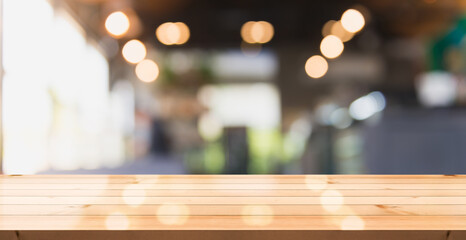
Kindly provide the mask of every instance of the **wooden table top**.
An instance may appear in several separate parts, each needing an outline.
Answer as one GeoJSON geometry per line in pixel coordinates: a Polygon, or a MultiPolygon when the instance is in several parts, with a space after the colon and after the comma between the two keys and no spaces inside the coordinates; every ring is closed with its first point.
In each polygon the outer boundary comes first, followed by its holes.
{"type": "Polygon", "coordinates": [[[390,230],[466,230],[466,175],[108,175],[34,175],[14,176],[0,175],[0,230],[204,230],[390,230]]]}

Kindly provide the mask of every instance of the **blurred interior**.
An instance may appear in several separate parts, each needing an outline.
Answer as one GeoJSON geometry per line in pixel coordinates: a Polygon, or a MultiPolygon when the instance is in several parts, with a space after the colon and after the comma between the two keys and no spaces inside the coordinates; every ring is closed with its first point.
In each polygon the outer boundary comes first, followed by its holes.
{"type": "Polygon", "coordinates": [[[1,22],[2,110],[2,171],[6,174],[306,174],[453,174],[466,172],[466,0],[320,0],[256,1],[234,0],[216,1],[196,0],[2,0],[1,22]]]}

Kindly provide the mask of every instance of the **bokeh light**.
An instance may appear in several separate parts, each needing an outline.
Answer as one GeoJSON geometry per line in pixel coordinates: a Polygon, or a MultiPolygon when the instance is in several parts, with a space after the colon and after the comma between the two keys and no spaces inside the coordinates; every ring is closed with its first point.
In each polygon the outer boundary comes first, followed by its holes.
{"type": "Polygon", "coordinates": [[[123,199],[126,204],[131,206],[134,207],[141,205],[145,200],[146,195],[146,191],[143,189],[138,188],[138,185],[131,184],[131,185],[126,186],[122,194],[123,199]]]}
{"type": "Polygon", "coordinates": [[[212,141],[217,139],[221,136],[223,128],[223,127],[222,123],[220,119],[214,115],[209,113],[202,114],[198,121],[198,127],[199,133],[205,140],[212,141]]]}
{"type": "Polygon", "coordinates": [[[341,18],[341,22],[344,29],[348,31],[354,33],[359,31],[363,28],[365,24],[365,20],[363,15],[358,10],[352,9],[348,9],[348,10],[344,12],[341,18]]]}
{"type": "Polygon", "coordinates": [[[176,44],[179,39],[181,35],[179,30],[176,24],[169,22],[170,23],[165,23],[160,26],[159,27],[156,31],[156,35],[160,42],[166,45],[172,45],[176,44]]]}
{"type": "Polygon", "coordinates": [[[341,208],[344,202],[344,199],[340,192],[339,192],[335,190],[325,190],[321,195],[320,197],[320,201],[322,206],[326,211],[331,212],[335,212],[341,208]]]}
{"type": "Polygon", "coordinates": [[[120,37],[124,35],[124,34],[128,32],[130,26],[130,22],[128,16],[122,12],[121,11],[117,11],[110,14],[107,18],[105,22],[105,27],[108,32],[109,33],[113,36],[116,37],[120,37]]]}
{"type": "Polygon", "coordinates": [[[328,126],[332,124],[330,117],[332,113],[333,112],[338,109],[338,105],[332,101],[323,101],[319,103],[318,103],[316,107],[315,108],[315,116],[317,123],[322,124],[320,125],[328,126]]]}
{"type": "Polygon", "coordinates": [[[180,22],[173,23],[173,22],[162,23],[157,29],[156,32],[156,36],[159,41],[163,44],[166,45],[180,45],[186,43],[189,39],[190,35],[190,31],[188,26],[184,23],[180,22]]]}
{"type": "Polygon", "coordinates": [[[326,60],[321,56],[317,55],[314,55],[308,59],[305,65],[305,70],[308,75],[312,78],[319,78],[325,75],[328,69],[328,64],[326,60]]]}
{"type": "Polygon", "coordinates": [[[251,21],[244,23],[241,29],[241,35],[244,42],[251,43],[261,43],[261,44],[269,42],[273,37],[274,33],[274,30],[273,25],[268,22],[264,21],[257,21],[259,22],[251,21]]]}
{"type": "Polygon", "coordinates": [[[324,175],[310,175],[305,177],[305,181],[307,188],[309,188],[311,190],[322,190],[326,188],[328,181],[328,177],[324,175]]]}
{"type": "Polygon", "coordinates": [[[359,120],[363,120],[368,118],[381,111],[385,108],[386,102],[384,95],[380,92],[376,91],[364,96],[359,98],[352,102],[349,108],[349,112],[352,118],[359,120]]]}
{"type": "Polygon", "coordinates": [[[129,226],[129,221],[127,217],[123,214],[119,212],[116,212],[106,217],[105,224],[107,229],[110,230],[127,230],[129,226]]]}
{"type": "Polygon", "coordinates": [[[364,220],[357,216],[349,216],[345,218],[342,221],[340,226],[341,230],[364,230],[365,226],[364,220]]]}
{"type": "Polygon", "coordinates": [[[443,107],[453,105],[458,96],[459,88],[459,82],[456,78],[454,74],[448,72],[440,71],[435,71],[422,74],[417,78],[416,84],[416,88],[419,100],[422,105],[429,107],[443,107]]]}
{"type": "Polygon", "coordinates": [[[189,209],[186,205],[180,204],[162,204],[157,210],[157,218],[162,224],[169,225],[181,225],[185,224],[189,217],[189,209]]]}
{"type": "Polygon", "coordinates": [[[344,129],[348,127],[352,124],[353,120],[351,117],[347,108],[338,108],[330,114],[330,121],[333,126],[338,129],[344,129]]]}
{"type": "Polygon", "coordinates": [[[244,24],[243,25],[241,29],[241,36],[244,42],[249,43],[256,43],[252,37],[251,33],[252,27],[255,23],[254,21],[249,21],[244,24]]]}
{"type": "Polygon", "coordinates": [[[322,54],[326,57],[330,59],[336,58],[336,57],[340,56],[344,49],[344,46],[342,40],[336,36],[332,35],[329,35],[324,38],[321,43],[320,48],[322,54]]]}
{"type": "Polygon", "coordinates": [[[176,22],[178,23],[175,23],[178,28],[179,32],[180,32],[180,36],[178,41],[177,42],[178,45],[181,45],[185,43],[189,40],[190,34],[189,28],[188,27],[185,23],[181,22],[176,22]]]}
{"type": "Polygon", "coordinates": [[[136,76],[142,81],[145,82],[152,82],[156,80],[159,74],[159,67],[154,61],[147,59],[144,60],[138,63],[135,69],[136,76]]]}
{"type": "Polygon", "coordinates": [[[322,36],[325,37],[332,34],[331,32],[333,25],[338,21],[332,20],[330,20],[326,22],[322,28],[322,36]]]}
{"type": "Polygon", "coordinates": [[[248,205],[243,207],[242,212],[242,218],[244,223],[251,226],[266,226],[272,223],[273,219],[273,210],[270,206],[264,205],[248,205]]]}
{"type": "Polygon", "coordinates": [[[339,20],[332,25],[332,26],[330,30],[331,34],[332,35],[337,36],[342,42],[346,42],[352,39],[354,35],[354,33],[352,33],[343,28],[342,24],[339,20]]]}
{"type": "Polygon", "coordinates": [[[145,58],[147,51],[145,46],[141,41],[134,39],[129,41],[124,45],[122,50],[122,54],[124,58],[127,62],[135,64],[141,61],[145,58]]]}

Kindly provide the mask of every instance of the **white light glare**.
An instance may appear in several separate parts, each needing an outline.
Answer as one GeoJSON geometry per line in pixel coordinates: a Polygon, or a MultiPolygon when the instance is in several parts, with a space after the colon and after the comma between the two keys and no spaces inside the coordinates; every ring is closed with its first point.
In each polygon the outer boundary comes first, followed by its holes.
{"type": "Polygon", "coordinates": [[[425,73],[418,77],[417,86],[416,84],[419,101],[425,106],[430,107],[443,107],[451,105],[454,103],[458,93],[458,85],[457,81],[451,73],[440,71],[433,72],[425,73]]]}
{"type": "Polygon", "coordinates": [[[332,113],[333,112],[338,109],[338,105],[331,103],[324,103],[317,107],[316,112],[316,117],[318,122],[323,125],[332,125],[332,123],[330,117],[332,113]]]}
{"type": "Polygon", "coordinates": [[[348,109],[344,108],[338,108],[330,114],[330,121],[335,128],[340,129],[344,129],[348,127],[352,124],[353,121],[350,115],[349,114],[348,109]]]}
{"type": "Polygon", "coordinates": [[[352,117],[357,120],[363,120],[368,118],[372,116],[376,113],[382,111],[385,107],[386,103],[385,98],[381,92],[376,91],[370,93],[367,95],[359,98],[352,102],[349,108],[349,112],[352,117]]]}

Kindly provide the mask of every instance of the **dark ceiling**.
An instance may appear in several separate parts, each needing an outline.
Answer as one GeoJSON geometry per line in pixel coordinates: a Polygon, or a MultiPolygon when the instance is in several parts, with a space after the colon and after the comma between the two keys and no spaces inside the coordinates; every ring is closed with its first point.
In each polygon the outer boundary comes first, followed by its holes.
{"type": "MultiPolygon", "coordinates": [[[[373,89],[382,90],[387,96],[396,95],[398,100],[410,103],[414,101],[414,77],[425,63],[403,58],[405,51],[409,53],[416,52],[416,44],[409,44],[413,37],[421,41],[446,32],[455,20],[466,11],[466,0],[280,0],[255,0],[116,0],[50,0],[59,5],[65,3],[75,14],[89,33],[101,38],[108,36],[104,28],[105,19],[111,12],[120,10],[134,12],[138,17],[142,26],[140,33],[119,40],[121,44],[132,38],[137,38],[148,44],[153,44],[157,49],[170,48],[200,48],[205,49],[238,48],[241,42],[240,33],[241,26],[247,21],[262,20],[271,22],[275,29],[275,34],[271,42],[266,44],[267,48],[272,48],[280,55],[281,69],[278,84],[281,90],[282,101],[288,106],[312,105],[329,96],[336,86],[332,81],[301,81],[298,79],[307,79],[302,68],[307,58],[312,54],[318,54],[319,44],[322,38],[321,28],[329,20],[338,20],[346,9],[355,7],[362,11],[368,21],[364,30],[357,38],[364,39],[364,35],[383,41],[385,48],[372,50],[371,55],[384,58],[385,74],[372,84],[351,84],[350,80],[339,86],[347,92],[355,92],[373,89]],[[180,46],[164,46],[156,40],[155,31],[160,24],[167,22],[184,21],[190,28],[191,36],[187,44],[180,46]],[[355,91],[347,91],[350,87],[355,91]]],[[[370,42],[366,41],[351,40],[344,49],[364,50],[361,42],[370,42]]],[[[113,61],[124,61],[116,57],[113,61]]],[[[346,75],[340,79],[348,80],[346,75]]],[[[346,99],[352,99],[356,96],[351,96],[346,99]]]]}
{"type": "MultiPolygon", "coordinates": [[[[192,46],[210,47],[231,46],[237,46],[241,41],[239,33],[242,25],[248,21],[254,21],[263,20],[273,23],[275,30],[275,35],[273,41],[269,44],[292,44],[298,41],[310,41],[321,38],[321,28],[324,23],[331,19],[338,19],[342,13],[342,9],[346,9],[351,5],[351,1],[333,1],[330,8],[329,1],[321,0],[310,1],[304,0],[278,1],[247,1],[243,0],[235,1],[214,1],[210,0],[198,1],[184,1],[178,0],[178,6],[172,6],[170,11],[160,11],[158,5],[155,3],[146,4],[152,1],[139,1],[135,2],[135,8],[144,23],[150,23],[155,26],[167,21],[182,21],[187,23],[192,30],[190,42],[192,46]],[[163,12],[160,15],[156,12],[163,12]],[[148,4],[151,8],[147,8],[148,4]]],[[[145,31],[146,37],[152,37],[153,31],[145,31]]]]}
{"type": "Polygon", "coordinates": [[[102,27],[105,18],[109,12],[119,10],[118,7],[133,8],[144,26],[139,38],[156,44],[154,33],[157,26],[168,21],[183,21],[189,25],[191,32],[191,37],[186,47],[216,48],[221,47],[238,46],[241,40],[239,33],[242,24],[250,20],[263,20],[271,22],[275,29],[275,35],[270,46],[286,46],[292,44],[314,43],[321,40],[321,28],[325,22],[332,19],[338,20],[343,12],[347,9],[354,6],[365,7],[368,11],[370,20],[368,27],[372,29],[385,39],[403,36],[435,35],[445,30],[448,25],[461,13],[466,9],[466,1],[462,0],[333,0],[299,0],[275,1],[258,0],[254,1],[242,0],[226,0],[222,1],[208,0],[136,0],[132,1],[88,0],[66,0],[71,7],[90,29],[99,34],[104,34],[102,27]]]}

